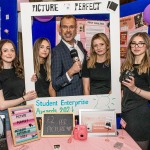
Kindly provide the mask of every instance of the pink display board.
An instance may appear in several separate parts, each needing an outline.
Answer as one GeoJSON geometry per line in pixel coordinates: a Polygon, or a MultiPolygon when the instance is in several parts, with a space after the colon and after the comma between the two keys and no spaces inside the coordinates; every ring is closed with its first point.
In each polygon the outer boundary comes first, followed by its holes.
{"type": "Polygon", "coordinates": [[[11,126],[11,129],[13,137],[14,144],[15,146],[30,142],[39,139],[39,134],[37,126],[37,122],[36,120],[35,113],[33,105],[24,105],[26,106],[22,106],[10,108],[8,109],[9,113],[10,122],[11,126]]]}

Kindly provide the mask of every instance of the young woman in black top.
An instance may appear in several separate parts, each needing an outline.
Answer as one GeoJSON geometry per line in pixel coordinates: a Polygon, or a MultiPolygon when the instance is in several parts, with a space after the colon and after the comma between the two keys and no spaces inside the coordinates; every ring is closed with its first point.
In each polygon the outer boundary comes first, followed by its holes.
{"type": "Polygon", "coordinates": [[[82,72],[82,76],[84,91],[84,95],[90,95],[103,94],[107,94],[111,92],[111,74],[110,55],[110,42],[106,35],[103,33],[97,33],[92,37],[91,44],[91,48],[89,60],[85,61],[83,65],[82,72]]]}
{"type": "Polygon", "coordinates": [[[36,92],[34,91],[30,91],[25,94],[25,89],[24,74],[22,66],[17,57],[16,50],[14,43],[12,41],[5,39],[7,40],[1,40],[0,43],[0,114],[4,114],[6,118],[6,130],[10,130],[10,125],[9,120],[8,113],[7,109],[11,107],[17,106],[21,104],[26,101],[35,99],[37,96],[36,92]]]}
{"type": "Polygon", "coordinates": [[[148,102],[150,99],[150,38],[148,34],[144,32],[138,32],[133,35],[130,40],[127,49],[127,56],[125,61],[122,65],[121,70],[122,73],[126,71],[127,70],[131,70],[134,75],[134,77],[131,76],[122,81],[123,88],[122,109],[122,116],[124,120],[125,120],[127,124],[125,128],[125,129],[139,145],[142,149],[143,150],[148,150],[148,146],[150,139],[150,106],[148,106],[148,102]]]}
{"type": "Polygon", "coordinates": [[[40,38],[35,41],[33,50],[34,60],[34,65],[35,73],[32,78],[32,81],[35,81],[35,87],[38,97],[55,97],[56,95],[55,91],[52,86],[51,77],[51,46],[50,41],[46,38],[40,38]]]}

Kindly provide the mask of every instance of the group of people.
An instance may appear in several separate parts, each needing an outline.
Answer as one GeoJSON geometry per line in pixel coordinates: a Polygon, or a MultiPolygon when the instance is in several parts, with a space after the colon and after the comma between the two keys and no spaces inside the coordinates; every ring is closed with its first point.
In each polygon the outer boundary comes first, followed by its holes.
{"type": "MultiPolygon", "coordinates": [[[[36,40],[33,47],[34,63],[34,68],[35,72],[31,78],[32,81],[35,82],[35,91],[25,91],[24,73],[23,68],[17,57],[15,45],[9,40],[1,40],[0,43],[0,114],[6,114],[6,130],[10,129],[8,113],[7,108],[22,105],[27,101],[35,99],[37,97],[73,96],[80,95],[86,95],[107,94],[111,93],[111,78],[110,43],[108,37],[103,33],[97,33],[92,37],[91,44],[90,55],[87,60],[86,51],[80,41],[74,40],[77,32],[77,22],[75,16],[67,15],[61,18],[59,32],[62,38],[59,44],[51,50],[51,46],[50,41],[46,38],[40,38],[36,40]],[[74,60],[71,56],[72,50],[76,50],[78,59],[74,60]]],[[[138,32],[132,36],[129,42],[126,59],[122,65],[121,70],[121,74],[128,70],[134,73],[134,77],[130,76],[121,82],[122,86],[122,117],[127,124],[125,129],[141,147],[144,150],[148,149],[148,145],[150,140],[150,108],[147,103],[150,99],[150,38],[148,34],[144,32],[138,32]]]]}
{"type": "Polygon", "coordinates": [[[80,41],[74,40],[77,32],[77,22],[75,17],[69,15],[61,18],[60,25],[60,30],[59,32],[62,38],[59,44],[51,50],[50,41],[45,38],[40,38],[35,41],[33,50],[34,58],[34,65],[35,73],[32,78],[35,83],[35,87],[38,97],[46,97],[65,96],[88,95],[103,94],[107,94],[111,92],[111,78],[110,55],[110,43],[108,37],[103,33],[99,33],[94,35],[91,42],[91,54],[89,59],[87,61],[86,51],[80,41]],[[72,50],[76,50],[78,59],[77,61],[74,61],[71,55],[72,50]]]}

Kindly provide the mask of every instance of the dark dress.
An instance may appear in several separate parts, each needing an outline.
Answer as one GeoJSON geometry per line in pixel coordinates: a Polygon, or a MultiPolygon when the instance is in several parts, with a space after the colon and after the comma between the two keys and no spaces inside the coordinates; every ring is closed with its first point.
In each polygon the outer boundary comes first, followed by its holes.
{"type": "MultiPolygon", "coordinates": [[[[11,69],[3,69],[0,73],[0,90],[3,90],[4,99],[6,100],[10,100],[15,99],[22,97],[25,89],[25,84],[24,80],[18,77],[17,76],[15,73],[15,69],[13,68],[11,69]]],[[[6,117],[6,129],[9,130],[10,130],[10,125],[9,121],[8,112],[7,110],[3,110],[5,111],[0,111],[0,114],[4,114],[6,117]]]]}
{"type": "Polygon", "coordinates": [[[87,68],[87,62],[85,61],[83,65],[82,73],[82,77],[86,78],[90,78],[90,95],[103,94],[108,94],[111,90],[111,69],[110,65],[106,65],[105,63],[97,63],[96,61],[95,66],[95,68],[87,68]]]}
{"type": "MultiPolygon", "coordinates": [[[[125,130],[130,134],[133,139],[137,141],[141,141],[150,140],[150,108],[148,105],[148,100],[145,99],[133,92],[128,89],[127,87],[123,86],[123,91],[122,110],[122,116],[124,120],[125,120],[127,124],[125,130]]],[[[134,64],[135,68],[133,72],[135,75],[135,86],[143,90],[150,91],[149,85],[150,81],[150,76],[147,75],[149,74],[144,74],[138,75],[136,66],[137,67],[139,66],[135,65],[134,64]]]]}
{"type": "Polygon", "coordinates": [[[47,73],[45,69],[44,70],[44,66],[42,63],[40,66],[40,76],[37,80],[35,84],[35,87],[38,97],[50,97],[49,92],[49,86],[50,82],[48,81],[46,81],[47,73]]]}

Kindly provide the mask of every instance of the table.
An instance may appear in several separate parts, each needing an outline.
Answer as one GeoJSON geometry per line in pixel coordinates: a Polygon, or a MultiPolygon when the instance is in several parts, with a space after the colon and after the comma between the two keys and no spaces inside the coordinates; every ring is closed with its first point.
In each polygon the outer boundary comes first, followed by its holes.
{"type": "Polygon", "coordinates": [[[121,150],[141,150],[141,149],[129,135],[125,130],[118,130],[118,136],[113,137],[87,137],[89,138],[85,141],[80,141],[72,139],[72,143],[67,143],[68,138],[42,138],[39,140],[35,141],[22,145],[14,147],[13,144],[13,140],[11,135],[11,131],[7,131],[7,141],[9,149],[10,150],[54,150],[54,145],[59,145],[61,146],[61,150],[118,150],[118,149],[113,147],[116,142],[120,142],[123,143],[123,148],[122,146],[121,150]],[[108,138],[109,142],[106,139],[108,138]],[[123,137],[125,138],[120,138],[123,137]]]}

